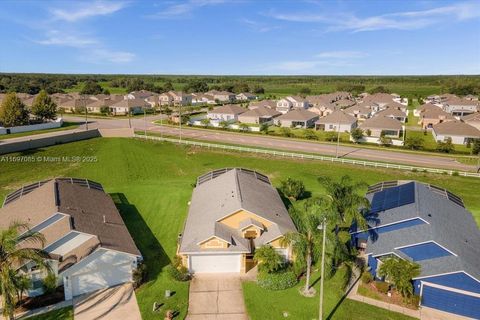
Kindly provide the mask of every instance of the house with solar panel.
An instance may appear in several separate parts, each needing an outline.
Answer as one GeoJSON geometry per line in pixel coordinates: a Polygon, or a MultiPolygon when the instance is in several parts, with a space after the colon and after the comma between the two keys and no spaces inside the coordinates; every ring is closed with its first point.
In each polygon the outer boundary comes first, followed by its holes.
{"type": "Polygon", "coordinates": [[[384,259],[394,256],[420,264],[421,274],[412,280],[415,294],[420,296],[420,306],[480,320],[480,232],[470,212],[466,210],[461,198],[442,188],[414,181],[390,181],[380,183],[369,187],[367,197],[371,204],[371,208],[368,214],[369,229],[365,230],[357,230],[352,226],[352,241],[366,260],[371,274],[375,277],[384,259]]]}
{"type": "MultiPolygon", "coordinates": [[[[7,195],[0,211],[0,229],[7,229],[13,221],[19,221],[28,223],[30,230],[41,233],[45,239],[45,243],[18,243],[32,248],[40,249],[45,253],[47,262],[58,279],[58,285],[64,285],[65,300],[69,300],[76,296],[124,283],[131,282],[133,273],[142,257],[111,197],[105,192],[100,184],[86,179],[66,178],[57,178],[38,182],[23,187],[7,195]]],[[[27,293],[29,297],[43,294],[43,280],[47,274],[31,261],[23,265],[17,270],[31,279],[31,287],[27,293]]]]}

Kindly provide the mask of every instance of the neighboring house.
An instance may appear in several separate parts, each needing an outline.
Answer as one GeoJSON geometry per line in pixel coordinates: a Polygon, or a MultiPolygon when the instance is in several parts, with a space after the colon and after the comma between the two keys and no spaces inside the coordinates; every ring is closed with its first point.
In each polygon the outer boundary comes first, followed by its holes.
{"type": "Polygon", "coordinates": [[[370,212],[366,215],[371,222],[367,230],[357,230],[355,226],[352,227],[352,242],[367,262],[371,274],[378,279],[378,271],[383,261],[390,257],[396,257],[420,264],[421,274],[413,279],[414,293],[420,296],[420,305],[471,318],[480,319],[480,232],[471,213],[465,209],[462,199],[443,188],[414,181],[388,181],[369,187],[367,197],[371,204],[370,212]]]}
{"type": "Polygon", "coordinates": [[[315,128],[318,130],[330,131],[341,132],[349,132],[357,126],[357,119],[354,117],[344,112],[345,111],[338,110],[320,119],[315,122],[315,128]]]}
{"type": "Polygon", "coordinates": [[[214,104],[216,104],[216,102],[213,96],[213,95],[206,94],[200,93],[192,93],[192,105],[214,104]]]}
{"type": "Polygon", "coordinates": [[[341,109],[340,107],[333,104],[334,103],[330,103],[327,105],[328,104],[323,105],[319,105],[311,107],[307,110],[309,111],[318,115],[320,116],[318,117],[323,117],[328,115],[336,111],[341,109]]]}
{"type": "Polygon", "coordinates": [[[281,113],[273,109],[266,107],[258,107],[260,108],[252,109],[240,114],[238,117],[238,121],[242,123],[259,124],[267,123],[268,124],[272,124],[274,118],[280,116],[281,113]]]}
{"type": "Polygon", "coordinates": [[[452,143],[457,144],[466,144],[471,141],[475,139],[480,139],[480,130],[466,123],[456,120],[441,123],[434,125],[432,131],[433,136],[436,141],[444,141],[448,138],[452,138],[452,143]]]}
{"type": "Polygon", "coordinates": [[[179,242],[178,253],[182,258],[184,265],[193,273],[245,273],[255,266],[253,258],[256,249],[264,245],[272,245],[287,261],[292,259],[292,250],[281,241],[285,234],[296,229],[275,187],[272,186],[268,177],[258,172],[241,168],[226,168],[213,171],[198,177],[192,196],[185,226],[179,242]]]}
{"type": "Polygon", "coordinates": [[[377,113],[375,116],[382,116],[387,117],[398,120],[399,121],[403,123],[405,123],[407,119],[407,114],[401,110],[396,108],[390,107],[388,107],[388,108],[377,113]]]}
{"type": "Polygon", "coordinates": [[[111,97],[94,100],[93,103],[88,104],[87,108],[88,112],[97,113],[101,113],[106,107],[109,111],[110,110],[110,106],[116,102],[123,101],[123,98],[120,96],[111,96],[111,97]]]}
{"type": "Polygon", "coordinates": [[[181,106],[192,105],[192,95],[179,91],[169,91],[159,95],[158,97],[160,105],[177,106],[181,106]]]}
{"type": "Polygon", "coordinates": [[[284,114],[288,112],[293,109],[306,109],[310,106],[307,100],[301,97],[297,96],[288,96],[288,97],[278,100],[276,110],[284,114]]]}
{"type": "MultiPolygon", "coordinates": [[[[0,211],[0,229],[6,229],[14,220],[28,223],[31,230],[39,232],[45,237],[45,244],[18,244],[43,250],[47,257],[46,259],[58,280],[58,286],[64,285],[65,300],[69,300],[76,296],[105,288],[132,281],[132,275],[142,257],[110,196],[105,192],[100,184],[85,179],[67,178],[56,178],[35,183],[21,188],[7,196],[0,211]]],[[[26,292],[30,296],[35,296],[43,293],[42,279],[46,276],[46,272],[41,270],[31,261],[19,269],[32,280],[32,287],[26,292]]]]}
{"type": "Polygon", "coordinates": [[[451,114],[456,117],[460,117],[474,113],[479,111],[479,105],[478,101],[475,101],[458,98],[450,98],[442,103],[443,110],[451,114]]]}
{"type": "Polygon", "coordinates": [[[209,91],[204,94],[209,95],[211,95],[212,96],[214,101],[225,102],[232,102],[234,101],[236,97],[234,93],[226,91],[223,91],[211,90],[209,91]]]}
{"type": "Polygon", "coordinates": [[[428,110],[434,109],[432,110],[441,109],[440,107],[431,103],[425,103],[414,110],[414,116],[416,117],[420,117],[422,113],[428,110]]]}
{"type": "Polygon", "coordinates": [[[368,130],[371,132],[369,136],[376,137],[381,137],[383,131],[386,136],[399,138],[403,128],[402,123],[395,119],[383,116],[375,116],[375,117],[368,119],[361,123],[359,127],[365,132],[368,130]]]}
{"type": "Polygon", "coordinates": [[[346,113],[356,118],[361,121],[370,118],[372,115],[372,110],[368,107],[362,104],[358,104],[353,106],[352,106],[343,110],[346,113]]]}
{"type": "Polygon", "coordinates": [[[63,109],[65,112],[69,112],[71,113],[75,112],[79,112],[83,110],[88,107],[88,105],[92,104],[96,101],[85,97],[80,97],[82,98],[72,98],[62,101],[59,105],[58,103],[58,107],[63,109]]]}
{"type": "Polygon", "coordinates": [[[133,114],[139,114],[144,112],[144,109],[150,109],[152,106],[143,99],[125,99],[113,102],[110,107],[110,110],[113,115],[126,115],[130,113],[133,114]]]}
{"type": "Polygon", "coordinates": [[[248,92],[244,92],[237,94],[235,97],[235,99],[239,101],[243,101],[256,100],[258,97],[255,95],[248,92]]]}
{"type": "Polygon", "coordinates": [[[279,125],[282,127],[292,127],[311,128],[315,126],[315,121],[319,119],[318,115],[312,112],[306,110],[300,109],[295,109],[288,112],[276,118],[275,119],[275,124],[279,125]]]}
{"type": "Polygon", "coordinates": [[[449,121],[453,121],[456,119],[452,115],[444,111],[440,108],[436,106],[429,105],[433,107],[424,108],[421,112],[419,116],[419,123],[423,129],[431,129],[434,125],[445,122],[449,121]]]}
{"type": "Polygon", "coordinates": [[[250,102],[248,106],[248,109],[252,110],[261,107],[266,107],[272,109],[276,109],[276,101],[272,100],[262,100],[260,101],[250,102]]]}
{"type": "Polygon", "coordinates": [[[228,104],[230,105],[226,105],[215,108],[213,110],[209,110],[207,113],[207,118],[218,121],[237,122],[238,120],[238,116],[243,113],[244,113],[248,110],[244,108],[237,105],[228,104]]]}
{"type": "Polygon", "coordinates": [[[479,99],[479,97],[471,94],[467,94],[469,95],[464,96],[464,99],[472,101],[478,101],[479,99]]]}
{"type": "Polygon", "coordinates": [[[144,100],[149,97],[154,95],[158,95],[156,93],[146,90],[142,90],[138,91],[135,91],[131,92],[124,96],[124,99],[140,99],[144,100]]]}
{"type": "Polygon", "coordinates": [[[363,105],[370,107],[374,113],[387,109],[388,107],[400,109],[404,112],[408,111],[407,110],[407,104],[401,99],[393,95],[384,93],[380,93],[372,95],[366,96],[363,100],[363,105]]]}
{"type": "Polygon", "coordinates": [[[348,99],[342,99],[332,102],[337,106],[341,108],[347,108],[352,106],[356,104],[356,102],[352,100],[348,99]]]}
{"type": "Polygon", "coordinates": [[[462,121],[480,130],[480,112],[476,112],[478,113],[471,114],[467,116],[462,117],[462,121]]]}

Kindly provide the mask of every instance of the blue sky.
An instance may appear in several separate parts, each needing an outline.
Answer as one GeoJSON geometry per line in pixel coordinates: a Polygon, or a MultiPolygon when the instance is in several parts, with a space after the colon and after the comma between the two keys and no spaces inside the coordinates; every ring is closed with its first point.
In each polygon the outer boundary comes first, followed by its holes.
{"type": "Polygon", "coordinates": [[[410,1],[406,0],[372,1],[292,1],[204,0],[158,1],[4,1],[0,1],[0,72],[103,73],[170,74],[272,74],[357,75],[436,74],[480,74],[480,1],[410,1]]]}

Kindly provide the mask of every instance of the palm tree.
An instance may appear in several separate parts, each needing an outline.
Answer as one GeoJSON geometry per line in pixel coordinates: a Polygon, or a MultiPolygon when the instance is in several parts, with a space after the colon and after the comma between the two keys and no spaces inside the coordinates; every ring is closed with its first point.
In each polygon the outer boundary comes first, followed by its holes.
{"type": "Polygon", "coordinates": [[[413,295],[413,290],[412,279],[420,275],[421,270],[420,265],[397,257],[391,257],[383,260],[378,272],[379,276],[385,277],[385,280],[393,283],[400,294],[405,298],[407,298],[413,295]]]}
{"type": "MultiPolygon", "coordinates": [[[[305,295],[310,292],[310,282],[311,266],[318,258],[321,252],[323,231],[318,228],[323,221],[322,212],[322,208],[317,201],[307,201],[304,205],[302,209],[292,209],[290,213],[296,225],[298,231],[294,232],[290,232],[285,235],[282,241],[285,245],[290,245],[296,257],[297,262],[304,264],[306,267],[306,281],[304,291],[305,295]]],[[[330,234],[328,231],[326,235],[330,234]]]]}
{"type": "Polygon", "coordinates": [[[258,267],[259,271],[269,273],[274,272],[280,269],[283,263],[283,260],[279,253],[270,245],[263,245],[255,251],[254,258],[255,262],[258,263],[258,267]]]}
{"type": "Polygon", "coordinates": [[[19,222],[13,222],[6,230],[0,230],[0,294],[2,298],[3,306],[3,316],[14,320],[14,313],[16,305],[21,295],[26,289],[24,276],[19,275],[19,269],[28,262],[33,262],[39,267],[50,272],[51,270],[45,259],[46,255],[42,253],[41,249],[28,248],[29,245],[40,244],[43,248],[45,239],[41,233],[30,231],[27,224],[19,222]],[[22,242],[22,247],[17,245],[22,242]]]}
{"type": "Polygon", "coordinates": [[[338,182],[328,177],[319,177],[318,181],[323,185],[326,190],[327,196],[330,200],[330,211],[335,214],[335,233],[338,237],[340,225],[347,225],[349,226],[354,223],[363,229],[367,227],[367,223],[364,214],[364,209],[369,208],[369,204],[368,199],[358,193],[368,185],[364,182],[354,183],[349,175],[343,175],[338,182]]]}

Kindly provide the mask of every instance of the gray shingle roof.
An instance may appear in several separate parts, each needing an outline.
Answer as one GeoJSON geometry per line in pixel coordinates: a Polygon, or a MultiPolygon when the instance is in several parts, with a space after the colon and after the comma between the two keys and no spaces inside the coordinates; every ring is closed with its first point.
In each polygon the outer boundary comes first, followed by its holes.
{"type": "MultiPolygon", "coordinates": [[[[404,257],[408,258],[395,248],[423,242],[434,241],[457,255],[417,261],[422,266],[421,277],[449,272],[464,271],[480,280],[480,232],[471,213],[462,206],[452,201],[445,195],[446,193],[423,183],[413,182],[415,186],[415,199],[414,203],[379,212],[377,217],[375,217],[376,223],[370,223],[373,227],[418,217],[429,223],[380,234],[378,239],[369,238],[366,253],[376,255],[393,252],[404,257]]],[[[374,194],[369,194],[367,198],[372,199],[374,194]]]]}
{"type": "Polygon", "coordinates": [[[199,248],[199,243],[213,236],[228,237],[232,240],[232,245],[219,251],[246,252],[250,251],[248,240],[241,237],[239,231],[223,225],[221,231],[216,227],[221,219],[242,209],[255,214],[274,223],[263,234],[266,242],[272,236],[272,240],[282,234],[296,229],[277,191],[267,180],[258,178],[255,172],[238,168],[222,170],[219,174],[205,175],[200,178],[193,192],[188,215],[180,244],[180,253],[205,251],[199,248]],[[210,176],[207,180],[201,179],[205,176],[210,176]],[[230,236],[225,234],[230,232],[230,236]]]}

